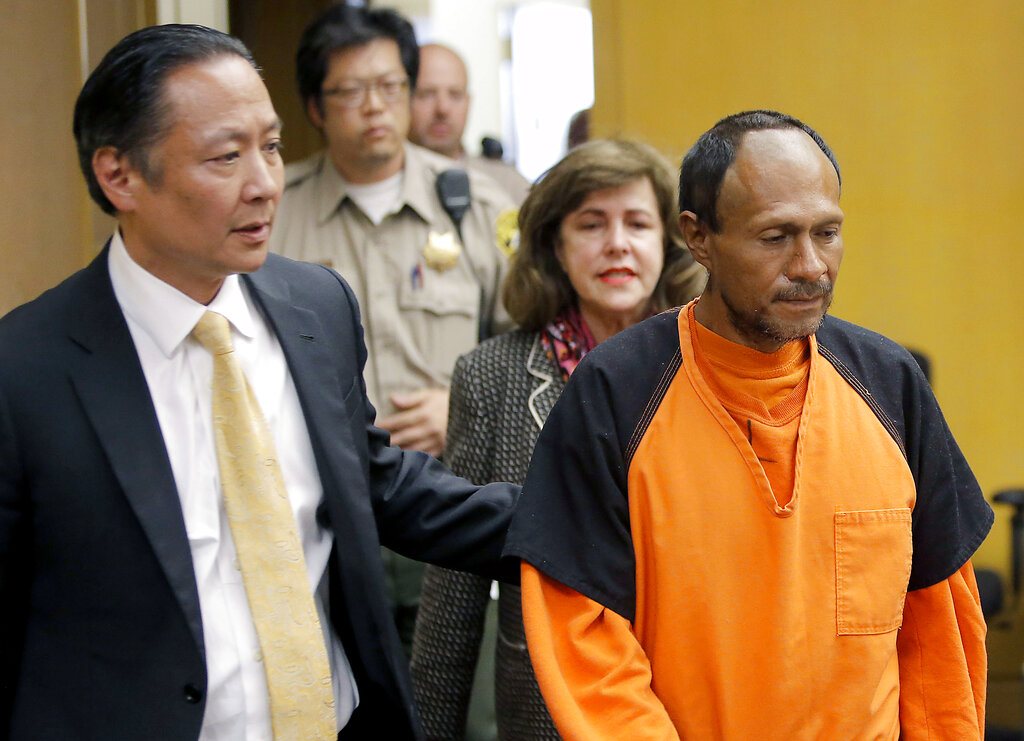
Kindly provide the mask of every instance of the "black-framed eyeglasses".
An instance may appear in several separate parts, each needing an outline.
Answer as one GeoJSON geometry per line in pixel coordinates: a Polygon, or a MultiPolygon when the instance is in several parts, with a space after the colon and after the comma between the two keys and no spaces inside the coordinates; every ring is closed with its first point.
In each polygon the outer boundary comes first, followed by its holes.
{"type": "Polygon", "coordinates": [[[374,80],[363,81],[353,84],[323,90],[321,95],[336,102],[341,106],[347,108],[356,108],[362,106],[366,101],[371,90],[375,90],[381,99],[388,104],[400,101],[409,93],[409,78],[382,78],[374,80]]]}

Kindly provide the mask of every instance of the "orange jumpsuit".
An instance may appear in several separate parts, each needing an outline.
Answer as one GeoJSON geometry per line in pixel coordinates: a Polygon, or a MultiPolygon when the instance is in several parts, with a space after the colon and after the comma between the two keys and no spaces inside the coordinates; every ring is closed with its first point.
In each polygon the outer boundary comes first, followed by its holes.
{"type": "Polygon", "coordinates": [[[809,344],[788,344],[772,368],[752,368],[740,347],[731,355],[725,339],[705,335],[708,356],[695,341],[692,310],[657,317],[595,349],[573,377],[542,435],[505,551],[523,558],[523,609],[531,655],[542,691],[561,734],[568,739],[814,740],[982,739],[984,723],[984,627],[969,559],[991,524],[991,513],[915,365],[898,347],[874,334],[830,318],[809,344]]]}

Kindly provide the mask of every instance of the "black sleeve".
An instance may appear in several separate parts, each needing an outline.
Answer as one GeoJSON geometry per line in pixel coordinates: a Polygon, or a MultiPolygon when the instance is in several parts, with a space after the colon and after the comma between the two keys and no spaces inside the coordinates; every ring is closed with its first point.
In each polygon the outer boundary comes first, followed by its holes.
{"type": "Polygon", "coordinates": [[[453,474],[434,457],[419,451],[406,451],[390,445],[390,434],[374,425],[376,413],[367,396],[363,376],[367,355],[356,299],[346,283],[332,271],[343,288],[352,320],[358,357],[358,378],[367,448],[370,497],[381,544],[413,559],[496,578],[517,581],[518,575],[501,566],[500,559],[506,532],[520,487],[507,483],[494,483],[479,487],[453,474]]]}
{"type": "Polygon", "coordinates": [[[917,487],[917,499],[912,516],[913,538],[913,559],[909,589],[914,590],[934,585],[950,577],[972,556],[986,536],[993,522],[993,513],[947,424],[926,378],[910,354],[897,344],[869,330],[829,317],[817,335],[819,351],[855,388],[903,450],[917,487]]]}
{"type": "Polygon", "coordinates": [[[0,606],[0,672],[0,738],[6,737],[10,723],[13,703],[24,643],[25,625],[29,601],[28,586],[32,567],[28,537],[28,507],[22,483],[21,467],[16,448],[15,436],[3,390],[0,388],[0,606]]]}
{"type": "Polygon", "coordinates": [[[524,487],[506,542],[505,555],[523,559],[547,575],[632,621],[635,615],[635,561],[628,510],[627,474],[632,440],[642,434],[646,411],[657,402],[657,394],[678,367],[672,360],[678,358],[677,311],[660,315],[616,335],[589,353],[577,367],[547,419],[535,449],[524,487]]]}
{"type": "MultiPolygon", "coordinates": [[[[491,584],[490,579],[429,565],[425,571],[415,628],[410,665],[416,699],[427,736],[431,738],[460,738],[464,732],[471,690],[482,638],[491,584]]],[[[474,361],[477,353],[470,353],[457,360],[450,389],[449,416],[445,458],[452,471],[476,483],[492,482],[496,430],[495,420],[489,412],[488,398],[480,375],[483,370],[474,361]]]]}

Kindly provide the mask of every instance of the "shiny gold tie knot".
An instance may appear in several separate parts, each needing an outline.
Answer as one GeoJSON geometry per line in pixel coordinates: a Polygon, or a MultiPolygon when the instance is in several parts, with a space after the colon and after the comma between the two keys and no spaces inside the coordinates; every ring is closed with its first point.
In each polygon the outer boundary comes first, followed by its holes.
{"type": "Polygon", "coordinates": [[[215,441],[224,503],[258,640],[268,689],[271,718],[275,741],[307,741],[335,739],[337,734],[330,668],[323,634],[311,588],[299,534],[270,433],[257,400],[234,353],[229,323],[222,315],[206,311],[191,334],[213,357],[212,407],[215,441]]]}

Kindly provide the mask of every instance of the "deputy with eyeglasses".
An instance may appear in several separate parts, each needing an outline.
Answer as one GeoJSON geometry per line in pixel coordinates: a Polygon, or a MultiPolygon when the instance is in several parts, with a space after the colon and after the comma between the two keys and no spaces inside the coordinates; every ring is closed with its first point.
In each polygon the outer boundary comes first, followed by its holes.
{"type": "MultiPolygon", "coordinates": [[[[438,174],[455,166],[452,161],[408,142],[411,86],[417,78],[419,51],[411,24],[395,11],[338,4],[305,29],[297,55],[297,83],[310,120],[323,134],[326,150],[287,168],[285,190],[271,242],[271,250],[292,258],[329,265],[340,272],[352,286],[360,305],[368,352],[365,375],[368,396],[378,412],[377,425],[391,432],[393,445],[442,455],[447,424],[449,382],[457,357],[475,347],[481,336],[505,330],[511,325],[497,297],[514,239],[507,226],[498,237],[496,223],[515,224],[512,200],[496,182],[475,172],[469,174],[471,205],[457,226],[445,209],[435,187],[438,174]]],[[[390,568],[400,630],[410,641],[422,569],[405,565],[390,568]]]]}

